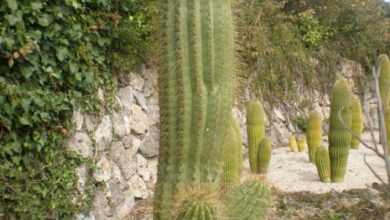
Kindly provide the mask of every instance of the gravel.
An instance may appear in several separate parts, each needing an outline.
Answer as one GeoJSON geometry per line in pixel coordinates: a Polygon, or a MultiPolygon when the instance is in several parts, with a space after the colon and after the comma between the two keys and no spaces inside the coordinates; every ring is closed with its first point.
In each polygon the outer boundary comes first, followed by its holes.
{"type": "MultiPolygon", "coordinates": [[[[267,176],[267,182],[277,189],[283,192],[291,192],[308,191],[316,193],[325,193],[331,191],[337,191],[339,192],[350,189],[355,189],[366,188],[374,183],[379,183],[379,181],[370,170],[364,161],[364,155],[367,155],[367,160],[373,168],[386,181],[386,173],[384,161],[380,158],[371,150],[361,145],[358,151],[351,149],[350,151],[346,174],[344,179],[344,183],[324,183],[320,182],[315,165],[309,162],[307,152],[297,153],[292,153],[288,147],[273,148],[269,170],[267,176]]],[[[249,170],[249,163],[246,159],[244,164],[246,176],[248,176],[249,170]]],[[[369,135],[368,133],[363,133],[363,140],[370,140],[369,135]]],[[[372,144],[371,140],[368,142],[372,144]]]]}

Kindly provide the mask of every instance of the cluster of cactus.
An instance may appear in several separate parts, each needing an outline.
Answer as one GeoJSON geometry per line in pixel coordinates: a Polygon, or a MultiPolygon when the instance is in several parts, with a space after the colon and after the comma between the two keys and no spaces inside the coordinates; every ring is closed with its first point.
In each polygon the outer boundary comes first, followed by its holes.
{"type": "Polygon", "coordinates": [[[256,180],[250,180],[240,185],[235,187],[229,192],[225,196],[224,202],[225,204],[225,214],[228,219],[253,220],[260,220],[265,219],[271,196],[271,192],[269,188],[263,183],[256,180]]]}
{"type": "Polygon", "coordinates": [[[310,162],[315,163],[316,150],[320,147],[322,139],[322,116],[320,112],[312,112],[310,116],[308,121],[308,125],[306,133],[306,137],[307,141],[309,158],[310,162]]]}
{"type": "Polygon", "coordinates": [[[289,142],[290,148],[292,152],[297,152],[299,151],[298,146],[296,139],[294,135],[291,135],[289,138],[289,142]]]}
{"type": "Polygon", "coordinates": [[[329,153],[326,147],[319,147],[316,152],[315,161],[318,173],[319,176],[321,181],[327,183],[331,182],[330,173],[330,162],[329,153]]]}
{"type": "Polygon", "coordinates": [[[161,2],[161,10],[163,14],[160,33],[162,42],[161,49],[159,82],[160,94],[160,148],[154,210],[154,220],[161,220],[170,219],[170,211],[173,205],[174,196],[185,187],[189,185],[198,185],[205,182],[215,185],[219,185],[222,178],[224,162],[224,149],[223,141],[229,126],[229,118],[231,114],[232,96],[233,50],[233,26],[230,0],[191,1],[181,0],[166,0],[161,2]]]}
{"type": "Polygon", "coordinates": [[[229,129],[227,133],[226,132],[225,143],[224,160],[225,162],[223,170],[223,183],[228,185],[237,183],[240,179],[242,173],[243,161],[242,146],[241,131],[239,126],[237,122],[231,116],[229,129]]]}
{"type": "Polygon", "coordinates": [[[252,173],[266,173],[270,159],[271,153],[271,145],[269,140],[267,139],[263,141],[265,134],[265,125],[264,127],[265,119],[264,110],[260,102],[249,102],[247,109],[247,130],[248,138],[249,154],[249,158],[250,166],[252,173]]]}
{"type": "Polygon", "coordinates": [[[331,106],[328,140],[329,140],[329,149],[331,177],[332,182],[343,182],[347,164],[351,142],[351,133],[344,126],[341,121],[342,120],[347,127],[351,127],[352,122],[351,109],[351,94],[350,89],[346,80],[338,80],[335,84],[332,91],[331,106]]]}
{"type": "MultiPolygon", "coordinates": [[[[352,131],[357,135],[360,137],[363,131],[363,116],[362,109],[361,105],[360,100],[355,98],[352,102],[352,131]]],[[[351,148],[355,149],[359,149],[360,142],[356,137],[352,137],[351,142],[351,148]]]]}

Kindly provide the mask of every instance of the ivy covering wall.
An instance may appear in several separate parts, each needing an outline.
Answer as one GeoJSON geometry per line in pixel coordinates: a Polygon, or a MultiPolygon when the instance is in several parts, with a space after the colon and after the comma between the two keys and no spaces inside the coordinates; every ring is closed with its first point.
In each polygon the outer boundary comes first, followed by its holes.
{"type": "Polygon", "coordinates": [[[84,163],[90,170],[94,168],[91,162],[76,155],[66,149],[66,139],[71,128],[70,120],[73,110],[80,108],[84,111],[95,112],[102,106],[94,95],[98,88],[104,88],[108,97],[115,87],[115,71],[124,64],[128,68],[141,59],[148,49],[151,32],[150,16],[152,12],[145,1],[137,0],[48,0],[5,0],[0,2],[0,218],[33,219],[71,219],[76,213],[89,208],[93,196],[94,184],[89,182],[90,191],[82,195],[76,190],[77,176],[74,169],[84,163]]]}

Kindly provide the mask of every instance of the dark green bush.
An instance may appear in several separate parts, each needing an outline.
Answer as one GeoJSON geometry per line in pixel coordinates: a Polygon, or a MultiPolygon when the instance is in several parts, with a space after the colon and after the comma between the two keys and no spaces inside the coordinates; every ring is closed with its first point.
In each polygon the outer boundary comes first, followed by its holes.
{"type": "Polygon", "coordinates": [[[101,104],[93,94],[100,87],[112,92],[114,74],[110,69],[116,63],[106,59],[113,54],[123,53],[123,59],[129,57],[128,61],[131,65],[145,51],[127,47],[121,51],[115,51],[113,42],[118,42],[116,37],[128,36],[125,43],[131,42],[135,45],[147,45],[149,33],[148,23],[139,17],[146,16],[147,10],[141,9],[146,4],[138,5],[138,1],[92,0],[77,1],[73,0],[54,1],[38,0],[31,1],[13,0],[5,0],[0,3],[0,218],[33,219],[53,218],[58,219],[71,219],[75,213],[89,208],[93,193],[87,191],[87,195],[78,194],[76,190],[77,176],[74,169],[83,164],[92,167],[89,161],[73,154],[66,149],[67,132],[71,127],[69,122],[73,110],[80,108],[84,111],[96,111],[101,104]],[[138,23],[125,21],[132,16],[138,23]],[[124,34],[111,34],[120,32],[124,34]]]}

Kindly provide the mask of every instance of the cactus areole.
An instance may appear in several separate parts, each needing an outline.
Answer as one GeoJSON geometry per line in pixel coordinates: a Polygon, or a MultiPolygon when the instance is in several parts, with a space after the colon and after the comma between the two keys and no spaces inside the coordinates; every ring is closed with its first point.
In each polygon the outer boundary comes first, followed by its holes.
{"type": "Polygon", "coordinates": [[[160,37],[161,41],[159,80],[160,97],[159,101],[160,109],[160,148],[158,168],[158,177],[155,195],[154,220],[164,220],[169,218],[173,202],[174,195],[186,186],[199,184],[205,182],[218,185],[221,179],[223,170],[223,139],[227,131],[229,119],[231,112],[232,75],[233,69],[233,25],[230,0],[161,0],[162,13],[160,37]]]}

